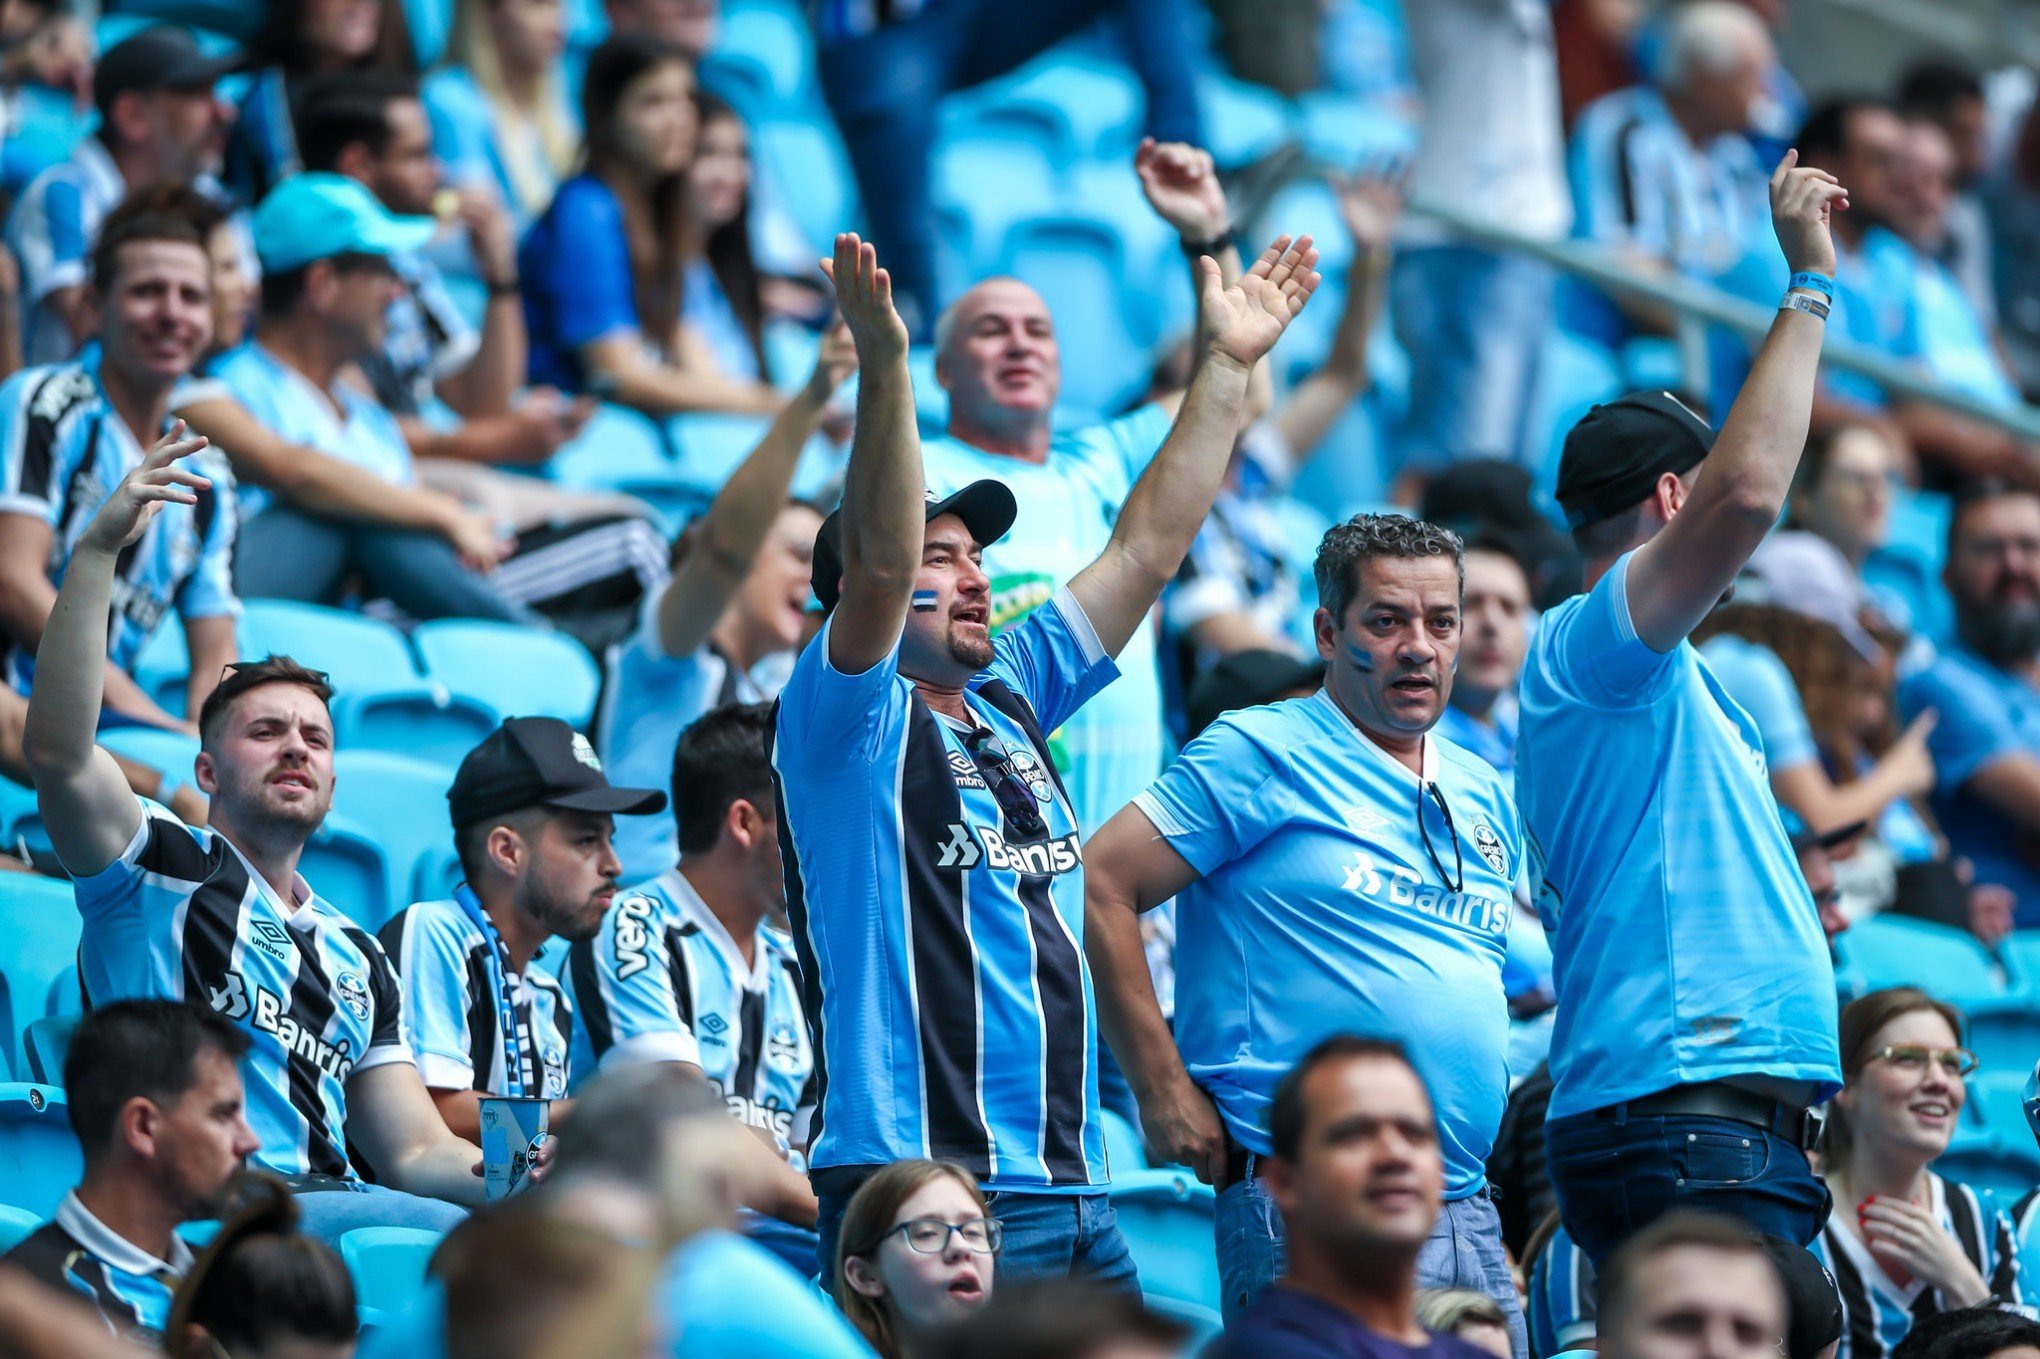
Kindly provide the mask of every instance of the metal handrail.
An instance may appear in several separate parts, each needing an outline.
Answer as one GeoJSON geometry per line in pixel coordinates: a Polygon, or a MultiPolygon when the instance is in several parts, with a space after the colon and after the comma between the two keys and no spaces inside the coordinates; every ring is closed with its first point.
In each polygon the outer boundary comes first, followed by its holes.
{"type": "MultiPolygon", "coordinates": [[[[1645,300],[1672,310],[1678,320],[1677,340],[1688,386],[1700,391],[1707,390],[1707,325],[1720,325],[1754,342],[1769,332],[1776,311],[1709,285],[1669,273],[1643,273],[1603,246],[1587,241],[1542,239],[1419,194],[1408,203],[1408,212],[1445,224],[1461,236],[1496,249],[1527,254],[1619,296],[1645,300]]],[[[1820,355],[1823,365],[1864,376],[1893,393],[1936,405],[2040,442],[2040,410],[2024,404],[2006,411],[1937,382],[1915,366],[1829,333],[1820,355]]]]}

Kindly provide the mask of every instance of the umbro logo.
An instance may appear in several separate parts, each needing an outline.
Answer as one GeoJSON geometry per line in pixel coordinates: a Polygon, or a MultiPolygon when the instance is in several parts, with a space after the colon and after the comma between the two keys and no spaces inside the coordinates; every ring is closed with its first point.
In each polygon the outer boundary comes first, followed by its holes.
{"type": "Polygon", "coordinates": [[[252,921],[252,936],[246,941],[259,950],[280,961],[289,961],[292,950],[292,943],[284,926],[277,922],[264,919],[252,921]]]}
{"type": "Polygon", "coordinates": [[[947,753],[947,760],[958,787],[984,790],[987,786],[975,763],[966,753],[950,749],[947,753]]]}

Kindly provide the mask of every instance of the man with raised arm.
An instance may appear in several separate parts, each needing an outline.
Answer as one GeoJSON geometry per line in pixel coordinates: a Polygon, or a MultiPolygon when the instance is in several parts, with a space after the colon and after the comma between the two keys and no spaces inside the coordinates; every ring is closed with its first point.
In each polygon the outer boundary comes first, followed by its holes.
{"type": "Polygon", "coordinates": [[[1835,259],[1829,214],[1848,205],[1842,185],[1788,153],[1770,180],[1773,226],[1793,272],[1778,315],[1719,435],[1670,393],[1632,395],[1591,410],[1566,438],[1556,491],[1584,560],[1587,590],[1543,616],[1522,677],[1517,793],[1543,876],[1538,908],[1554,933],[1558,1017],[1550,1058],[1555,1084],[1547,1127],[1550,1174],[1567,1231],[1597,1265],[1628,1236],[1674,1206],[1708,1207],[1804,1245],[1824,1223],[1830,1199],[1806,1160],[1813,1125],[1807,1111],[1840,1087],[1833,976],[1826,940],[1768,785],[1758,728],[1722,689],[1686,637],[1720,600],[1781,512],[1808,426],[1835,259]]]}
{"type": "Polygon", "coordinates": [[[1316,286],[1310,241],[1281,238],[1229,289],[1211,259],[1201,263],[1205,356],[1167,440],[1128,496],[1104,552],[994,644],[982,551],[1013,524],[1017,505],[1002,481],[979,480],[939,498],[925,489],[906,361],[907,336],[871,247],[840,235],[832,271],[861,364],[858,420],[842,505],[817,535],[813,581],[830,619],[801,656],[779,702],[774,757],[787,897],[819,1045],[820,1105],[810,1155],[826,1261],[851,1193],[878,1167],[908,1156],[957,1161],[990,1190],[1006,1236],[1001,1268],[1020,1274],[1083,1272],[1130,1284],[1135,1269],[1107,1204],[1091,996],[1082,956],[1083,890],[1076,812],[1047,758],[1046,735],[1113,678],[1123,649],[1180,563],[1221,482],[1253,370],[1316,286]]]}
{"type": "Polygon", "coordinates": [[[294,1180],[306,1230],[332,1242],[351,1227],[387,1224],[446,1229],[483,1198],[478,1149],[449,1132],[420,1077],[400,1021],[399,983],[375,937],[315,894],[297,871],[300,855],[330,808],[334,778],[331,691],[325,676],[279,656],[230,668],[198,713],[202,749],[194,765],[197,784],[211,799],[210,829],[192,829],[133,793],[112,757],[93,744],[105,669],[109,604],[120,556],[166,505],[190,505],[209,482],[178,463],[207,444],[176,421],[82,530],[40,645],[23,746],[54,849],[73,877],[84,928],[79,970],[92,1002],[149,997],[203,1002],[247,1032],[253,1045],[241,1062],[250,1122],[261,1142],[253,1163],[294,1180]],[[375,1170],[377,1184],[365,1183],[349,1160],[350,1142],[375,1170]]]}

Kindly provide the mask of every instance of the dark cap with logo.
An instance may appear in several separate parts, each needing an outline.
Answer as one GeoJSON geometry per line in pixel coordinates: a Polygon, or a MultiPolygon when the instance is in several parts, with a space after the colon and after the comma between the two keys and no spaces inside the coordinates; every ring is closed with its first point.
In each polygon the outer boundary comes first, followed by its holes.
{"type": "Polygon", "coordinates": [[[142,30],[114,45],[100,57],[93,74],[94,101],[103,118],[117,96],[128,91],[145,92],[161,89],[184,90],[206,88],[241,64],[237,56],[207,57],[189,33],[176,25],[158,25],[142,30]]]}
{"type": "Polygon", "coordinates": [[[538,806],[611,814],[652,814],[664,809],[667,794],[657,790],[612,787],[590,742],[561,720],[544,717],[512,717],[477,745],[463,760],[448,793],[452,823],[459,830],[492,817],[538,806]]]}
{"type": "Polygon", "coordinates": [[[1561,457],[1555,494],[1571,528],[1577,529],[1608,519],[1643,502],[1664,473],[1682,474],[1699,464],[1710,452],[1715,432],[1694,409],[1668,391],[1633,393],[1592,408],[1567,434],[1561,457]]]}
{"type": "MultiPolygon", "coordinates": [[[[924,491],[927,523],[952,512],[961,518],[980,547],[987,546],[1007,534],[1017,515],[1017,503],[1010,488],[995,479],[980,479],[945,497],[938,498],[933,491],[924,491]]],[[[841,508],[828,514],[816,536],[812,568],[812,589],[825,612],[833,610],[839,599],[844,564],[841,508]]]]}
{"type": "Polygon", "coordinates": [[[1815,1255],[1784,1237],[1767,1234],[1758,1238],[1777,1273],[1786,1299],[1787,1324],[1783,1347],[1786,1359],[1816,1359],[1842,1336],[1843,1317],[1838,1288],[1832,1275],[1815,1255]]]}

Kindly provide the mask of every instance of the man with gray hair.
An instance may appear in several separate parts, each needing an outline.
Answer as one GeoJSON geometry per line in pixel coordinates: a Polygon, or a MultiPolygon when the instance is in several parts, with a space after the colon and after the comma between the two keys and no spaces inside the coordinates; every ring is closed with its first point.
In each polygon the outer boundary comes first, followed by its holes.
{"type": "MultiPolygon", "coordinates": [[[[1766,172],[1745,134],[1776,57],[1769,33],[1750,8],[1733,0],[1695,0],[1674,10],[1651,83],[1617,91],[1586,107],[1575,126],[1569,154],[1569,171],[1576,211],[1574,235],[1613,247],[1637,265],[1706,279],[1726,273],[1753,245],[1759,245],[1766,216],[1766,172]]],[[[1653,329],[1664,329],[1666,318],[1631,310],[1630,320],[1653,329]]],[[[1609,338],[1620,338],[1611,315],[1609,338]]]]}
{"type": "Polygon", "coordinates": [[[1328,531],[1317,554],[1316,642],[1327,673],[1317,693],[1223,716],[1192,741],[1161,779],[1108,822],[1086,846],[1086,937],[1101,1026],[1132,1082],[1150,1143],[1219,1188],[1216,1236],[1228,1318],[1253,1301],[1283,1272],[1283,1226],[1259,1170],[1273,1149],[1268,1116],[1281,1077],[1325,1036],[1345,1030],[1404,1041],[1437,1101],[1447,1199],[1416,1266],[1421,1286],[1477,1288],[1505,1309],[1518,1355],[1525,1353],[1524,1327],[1484,1169],[1506,1101],[1508,1016],[1500,977],[1508,927],[1527,856],[1520,819],[1507,784],[1489,765],[1433,732],[1450,694],[1461,637],[1462,545],[1454,533],[1401,515],[1361,515],[1328,531]],[[1160,1013],[1141,953],[1138,913],[1177,898],[1177,1017],[1174,1035],[1160,1013]]]}

